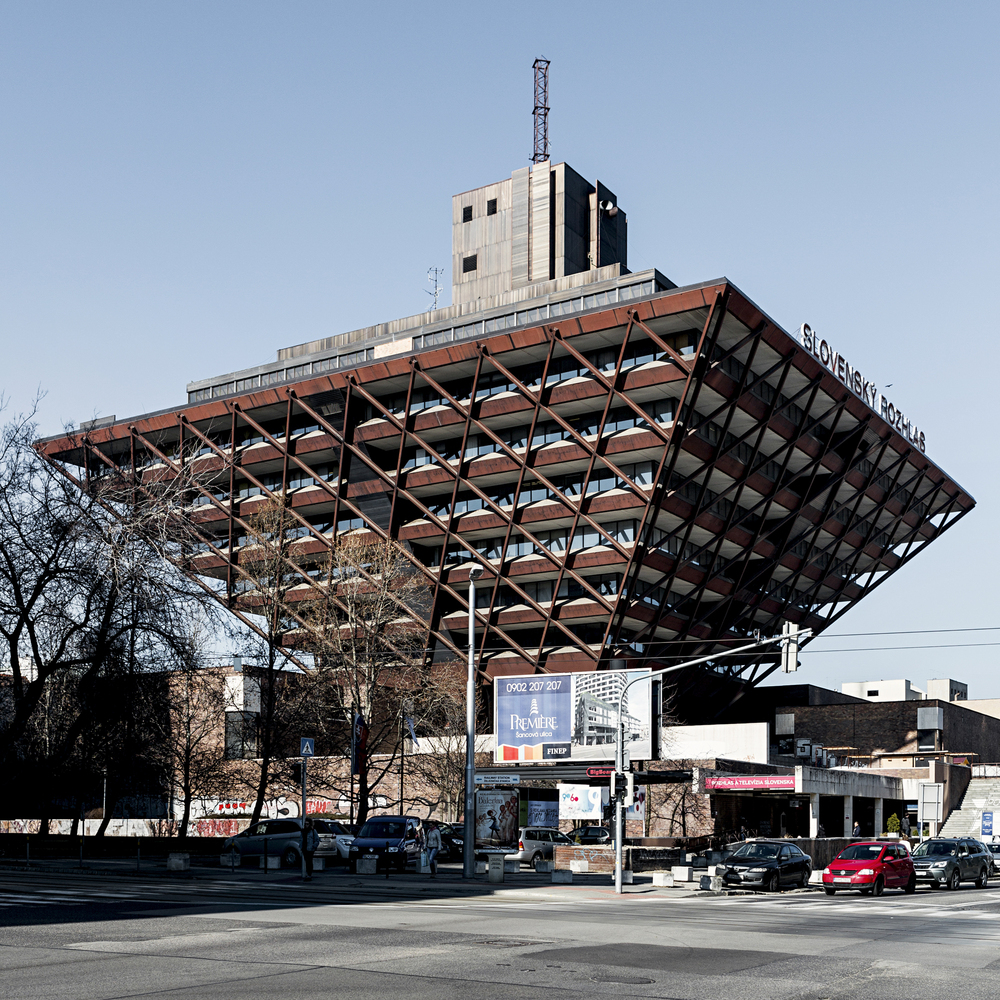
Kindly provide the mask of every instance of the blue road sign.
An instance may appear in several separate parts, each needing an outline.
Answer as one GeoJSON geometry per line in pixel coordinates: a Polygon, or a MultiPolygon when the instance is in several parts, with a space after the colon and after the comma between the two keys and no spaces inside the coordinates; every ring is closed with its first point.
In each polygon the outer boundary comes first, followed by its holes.
{"type": "Polygon", "coordinates": [[[305,757],[310,757],[314,756],[314,738],[300,738],[300,756],[305,757]]]}
{"type": "Polygon", "coordinates": [[[984,837],[993,837],[993,811],[984,811],[982,814],[982,831],[981,835],[984,837]]]}

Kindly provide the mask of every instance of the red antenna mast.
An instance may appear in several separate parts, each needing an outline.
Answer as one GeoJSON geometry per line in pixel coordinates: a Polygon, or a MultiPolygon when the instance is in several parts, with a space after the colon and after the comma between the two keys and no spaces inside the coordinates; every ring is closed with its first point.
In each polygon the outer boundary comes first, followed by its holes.
{"type": "Polygon", "coordinates": [[[533,62],[534,76],[534,151],[531,159],[534,164],[549,160],[548,114],[549,110],[548,95],[549,69],[550,59],[538,58],[533,62]]]}

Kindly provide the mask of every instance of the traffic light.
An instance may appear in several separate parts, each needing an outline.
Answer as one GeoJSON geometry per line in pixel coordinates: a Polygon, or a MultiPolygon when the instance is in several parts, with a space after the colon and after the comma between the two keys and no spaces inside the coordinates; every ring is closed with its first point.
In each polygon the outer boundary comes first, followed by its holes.
{"type": "Polygon", "coordinates": [[[634,774],[630,772],[623,773],[616,773],[611,776],[611,797],[614,799],[620,793],[623,797],[626,805],[631,805],[634,798],[634,774]]]}

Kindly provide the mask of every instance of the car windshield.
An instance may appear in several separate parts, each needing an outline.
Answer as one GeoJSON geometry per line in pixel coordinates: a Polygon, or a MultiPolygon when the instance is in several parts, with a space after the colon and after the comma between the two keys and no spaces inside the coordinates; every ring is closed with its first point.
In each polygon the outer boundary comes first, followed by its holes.
{"type": "Polygon", "coordinates": [[[956,853],[956,845],[943,842],[926,841],[918,846],[913,852],[913,856],[918,857],[934,857],[951,856],[956,853]]]}
{"type": "Polygon", "coordinates": [[[850,846],[842,851],[838,856],[838,860],[849,861],[874,861],[879,857],[883,849],[881,845],[875,844],[856,844],[850,846]]]}
{"type": "Polygon", "coordinates": [[[360,839],[398,839],[403,836],[404,828],[404,823],[400,821],[370,820],[364,824],[358,835],[360,839]]]}
{"type": "Polygon", "coordinates": [[[741,846],[732,857],[763,859],[773,859],[777,857],[779,849],[778,845],[763,843],[752,843],[741,846]]]}

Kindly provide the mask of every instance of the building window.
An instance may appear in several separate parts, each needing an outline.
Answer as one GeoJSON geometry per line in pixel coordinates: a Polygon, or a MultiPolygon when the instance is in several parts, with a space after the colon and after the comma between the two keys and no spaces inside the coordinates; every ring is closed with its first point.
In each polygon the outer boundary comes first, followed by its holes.
{"type": "Polygon", "coordinates": [[[257,712],[226,711],[225,716],[225,758],[230,760],[254,758],[257,754],[257,712]]]}
{"type": "Polygon", "coordinates": [[[867,697],[879,697],[879,691],[877,690],[867,690],[867,697]]]}
{"type": "Polygon", "coordinates": [[[463,215],[462,219],[463,223],[471,222],[473,217],[472,212],[472,205],[463,207],[463,215]]]}
{"type": "Polygon", "coordinates": [[[462,259],[462,269],[463,273],[473,272],[477,270],[477,253],[462,259]]]}
{"type": "Polygon", "coordinates": [[[491,216],[497,214],[497,198],[487,200],[487,216],[491,216]]]}

